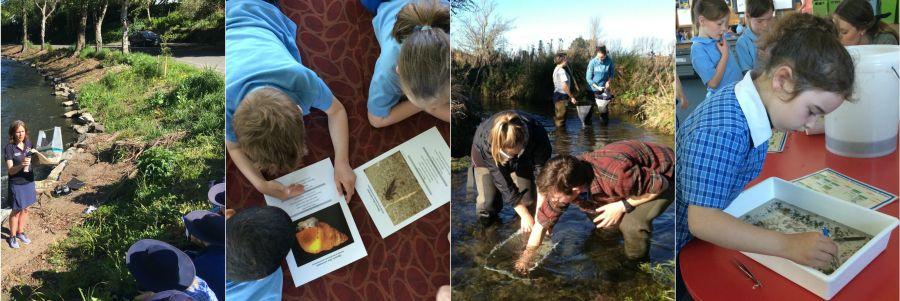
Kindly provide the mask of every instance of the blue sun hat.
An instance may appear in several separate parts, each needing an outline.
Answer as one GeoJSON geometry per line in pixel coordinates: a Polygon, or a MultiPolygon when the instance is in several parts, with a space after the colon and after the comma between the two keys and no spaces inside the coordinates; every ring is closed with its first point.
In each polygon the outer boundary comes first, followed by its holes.
{"type": "Polygon", "coordinates": [[[173,290],[168,290],[161,292],[157,293],[150,297],[147,301],[194,301],[194,299],[189,296],[181,291],[173,290]]]}
{"type": "Polygon", "coordinates": [[[224,246],[225,242],[225,216],[205,210],[196,210],[184,215],[182,218],[188,236],[193,236],[202,241],[210,245],[224,246]]]}
{"type": "Polygon", "coordinates": [[[133,244],[126,253],[126,266],[136,280],[141,290],[156,292],[171,290],[183,291],[192,285],[196,274],[194,265],[188,255],[170,244],[155,239],[142,239],[133,244]]]}
{"type": "Polygon", "coordinates": [[[225,190],[226,192],[226,185],[223,181],[223,183],[219,183],[211,186],[208,192],[208,198],[209,202],[215,206],[221,207],[223,208],[227,208],[226,203],[225,190]]]}

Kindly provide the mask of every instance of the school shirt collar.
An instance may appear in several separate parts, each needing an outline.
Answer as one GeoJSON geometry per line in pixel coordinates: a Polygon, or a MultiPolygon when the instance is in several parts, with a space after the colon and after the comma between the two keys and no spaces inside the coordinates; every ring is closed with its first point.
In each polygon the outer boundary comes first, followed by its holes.
{"type": "Polygon", "coordinates": [[[734,88],[735,95],[747,121],[754,147],[757,147],[764,143],[767,143],[772,135],[771,124],[765,108],[762,102],[759,94],[752,81],[751,72],[747,72],[742,80],[737,83],[734,88]]]}
{"type": "Polygon", "coordinates": [[[757,39],[757,37],[755,34],[749,27],[745,27],[744,31],[743,29],[742,35],[746,35],[750,42],[754,44],[757,39]]]}
{"type": "Polygon", "coordinates": [[[691,39],[691,41],[694,43],[708,44],[717,42],[717,40],[707,37],[696,36],[691,39]]]}

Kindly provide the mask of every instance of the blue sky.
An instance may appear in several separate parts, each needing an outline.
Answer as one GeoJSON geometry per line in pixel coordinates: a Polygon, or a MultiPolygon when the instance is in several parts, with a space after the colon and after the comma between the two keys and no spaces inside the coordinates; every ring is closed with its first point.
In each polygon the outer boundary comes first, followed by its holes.
{"type": "Polygon", "coordinates": [[[603,35],[608,44],[615,44],[616,39],[623,48],[630,48],[635,37],[658,37],[665,45],[674,44],[675,4],[673,0],[558,0],[552,1],[530,0],[494,0],[497,5],[496,13],[507,19],[513,19],[513,29],[505,35],[509,49],[528,48],[542,39],[546,42],[553,38],[555,49],[559,38],[563,38],[564,45],[568,46],[571,41],[579,36],[589,38],[589,22],[592,17],[599,17],[603,35]]]}

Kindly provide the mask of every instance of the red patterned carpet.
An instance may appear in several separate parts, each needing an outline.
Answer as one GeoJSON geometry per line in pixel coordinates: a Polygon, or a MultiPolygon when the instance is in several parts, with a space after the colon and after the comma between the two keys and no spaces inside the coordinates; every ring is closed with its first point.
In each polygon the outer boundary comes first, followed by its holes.
{"type": "MultiPolygon", "coordinates": [[[[281,0],[281,10],[298,24],[298,43],[305,65],[318,73],[347,108],[349,120],[350,142],[350,163],[352,167],[358,166],[435,125],[449,144],[449,125],[422,112],[399,124],[381,129],[372,128],[367,121],[366,99],[375,62],[380,51],[371,24],[372,16],[355,0],[281,0]]],[[[450,220],[449,204],[442,207],[383,240],[357,195],[350,202],[351,211],[369,256],[300,287],[294,287],[289,271],[284,264],[284,300],[433,300],[439,287],[450,283],[449,242],[447,238],[450,220]]],[[[228,205],[234,209],[265,204],[262,196],[242,175],[228,157],[227,162],[228,205]]],[[[332,155],[333,149],[328,133],[326,115],[318,110],[306,117],[310,151],[304,162],[316,162],[332,155]]]]}

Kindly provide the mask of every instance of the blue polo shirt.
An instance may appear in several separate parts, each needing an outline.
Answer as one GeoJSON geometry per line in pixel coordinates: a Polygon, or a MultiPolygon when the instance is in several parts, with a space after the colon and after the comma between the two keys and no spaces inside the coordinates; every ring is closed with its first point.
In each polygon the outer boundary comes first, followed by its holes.
{"type": "Polygon", "coordinates": [[[736,43],[735,51],[737,62],[742,74],[756,67],[756,61],[757,53],[755,44],[757,37],[753,31],[748,28],[741,34],[736,43]]]}
{"type": "Polygon", "coordinates": [[[595,84],[600,87],[604,87],[605,83],[614,77],[615,66],[611,58],[607,55],[603,61],[596,57],[596,56],[590,60],[586,72],[586,79],[590,90],[595,91],[592,85],[595,84]]]}
{"type": "Polygon", "coordinates": [[[326,110],[331,106],[333,95],[322,79],[302,64],[296,41],[297,26],[274,5],[260,0],[228,0],[226,7],[226,140],[233,142],[237,142],[232,123],[233,116],[240,103],[247,94],[255,89],[268,86],[280,89],[302,108],[304,114],[308,114],[311,108],[326,110]]]}
{"type": "Polygon", "coordinates": [[[388,116],[392,107],[396,105],[403,93],[400,87],[398,75],[396,71],[397,61],[400,51],[400,44],[391,34],[399,12],[405,6],[414,1],[410,0],[395,0],[381,3],[372,21],[375,34],[381,49],[380,54],[376,62],[372,79],[369,89],[369,97],[366,105],[370,114],[383,118],[388,116]]]}
{"type": "Polygon", "coordinates": [[[196,269],[197,276],[205,280],[209,287],[215,294],[218,300],[225,300],[225,250],[224,246],[209,246],[207,249],[192,258],[193,263],[196,269]]]}
{"type": "Polygon", "coordinates": [[[764,162],[768,146],[768,141],[772,134],[767,114],[749,73],[740,82],[727,85],[702,102],[688,118],[683,121],[677,131],[676,144],[676,237],[677,243],[676,250],[680,250],[693,237],[689,231],[687,210],[689,205],[699,206],[724,210],[736,198],[748,183],[759,175],[764,162]]]}
{"type": "MultiPolygon", "coordinates": [[[[716,67],[721,57],[721,54],[716,46],[717,40],[705,37],[698,37],[691,38],[692,42],[691,49],[691,58],[692,66],[703,82],[708,87],[708,82],[715,74],[716,67]]],[[[735,59],[735,55],[730,54],[726,64],[726,68],[717,89],[712,89],[708,88],[708,92],[715,92],[732,83],[739,81],[741,78],[740,68],[735,59]]]]}
{"type": "MultiPolygon", "coordinates": [[[[9,160],[13,161],[13,165],[16,166],[21,165],[24,158],[29,156],[28,152],[32,147],[31,141],[26,139],[24,142],[24,149],[19,148],[17,144],[11,143],[6,144],[3,155],[4,160],[9,160]]],[[[25,172],[24,169],[15,174],[8,176],[8,183],[18,185],[27,184],[30,182],[34,182],[34,177],[33,168],[31,168],[29,172],[25,172]]]]}
{"type": "Polygon", "coordinates": [[[262,279],[251,281],[247,281],[239,282],[226,280],[225,289],[228,300],[243,300],[266,301],[280,301],[282,296],[283,273],[280,266],[276,271],[262,279]]]}

